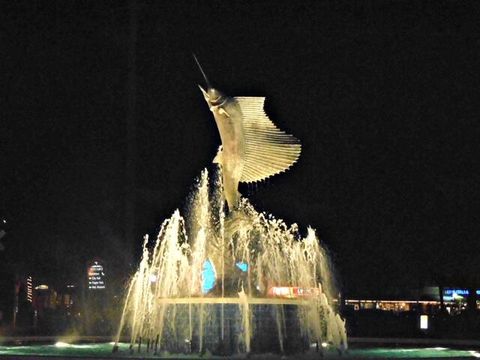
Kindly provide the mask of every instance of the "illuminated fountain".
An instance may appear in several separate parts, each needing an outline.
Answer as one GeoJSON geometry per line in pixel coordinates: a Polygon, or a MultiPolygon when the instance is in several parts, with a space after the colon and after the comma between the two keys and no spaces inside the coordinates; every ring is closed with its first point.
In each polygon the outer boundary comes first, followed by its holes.
{"type": "Polygon", "coordinates": [[[320,344],[328,343],[340,349],[347,348],[344,322],[332,307],[333,291],[328,260],[313,230],[309,227],[307,236],[302,240],[295,225],[290,227],[272,216],[256,212],[247,200],[242,200],[240,206],[241,215],[233,220],[225,220],[219,180],[213,181],[214,185],[210,190],[208,174],[204,169],[192,200],[191,211],[187,221],[177,211],[163,223],[157,240],[151,245],[145,237],[142,261],[130,284],[118,337],[123,328],[129,329],[132,344],[142,341],[146,345],[177,352],[192,351],[216,351],[224,346],[233,351],[265,350],[260,342],[255,343],[256,334],[261,330],[275,331],[276,342],[273,346],[282,352],[286,350],[285,340],[297,335],[307,345],[313,342],[320,344]]]}
{"type": "Polygon", "coordinates": [[[183,218],[178,210],[163,223],[156,241],[151,242],[145,237],[142,260],[129,286],[117,339],[124,333],[130,335],[132,352],[135,344],[149,351],[190,352],[226,354],[246,352],[295,352],[307,350],[313,342],[319,350],[328,345],[344,351],[347,347],[345,324],[333,307],[335,293],[328,259],[313,229],[309,228],[306,238],[301,238],[296,225],[290,226],[268,214],[257,212],[249,202],[238,193],[238,183],[258,181],[288,169],[299,158],[300,146],[298,140],[277,128],[263,112],[264,98],[245,97],[231,99],[209,85],[207,91],[201,89],[217,123],[222,141],[222,146],[214,161],[218,166],[213,177],[209,178],[207,169],[203,171],[193,194],[187,216],[183,218]]]}

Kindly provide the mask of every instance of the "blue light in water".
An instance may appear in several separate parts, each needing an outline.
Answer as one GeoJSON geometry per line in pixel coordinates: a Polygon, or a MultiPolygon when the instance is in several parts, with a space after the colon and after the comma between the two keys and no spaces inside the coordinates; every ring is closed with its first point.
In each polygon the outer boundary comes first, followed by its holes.
{"type": "Polygon", "coordinates": [[[248,264],[244,262],[240,262],[236,263],[236,266],[243,272],[247,272],[248,270],[248,264]]]}
{"type": "Polygon", "coordinates": [[[204,262],[202,270],[202,293],[206,294],[207,293],[214,288],[216,279],[216,276],[215,269],[212,263],[208,259],[204,262]]]}

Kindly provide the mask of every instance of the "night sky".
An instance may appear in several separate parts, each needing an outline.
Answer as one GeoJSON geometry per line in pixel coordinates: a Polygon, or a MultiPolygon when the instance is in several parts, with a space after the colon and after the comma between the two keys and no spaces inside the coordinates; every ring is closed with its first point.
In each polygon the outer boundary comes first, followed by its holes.
{"type": "Polygon", "coordinates": [[[72,278],[87,260],[97,255],[128,272],[138,259],[143,233],[156,234],[162,221],[177,208],[183,208],[196,176],[211,163],[220,142],[215,123],[197,86],[203,80],[191,56],[195,52],[214,85],[231,96],[267,96],[266,111],[275,124],[302,140],[301,160],[289,171],[258,185],[240,189],[259,210],[270,212],[290,223],[314,227],[331,254],[342,289],[348,294],[373,294],[383,291],[402,293],[406,289],[432,283],[444,277],[453,285],[464,286],[479,281],[480,235],[480,144],[480,6],[475,1],[333,1],[246,2],[228,1],[137,1],[136,80],[134,91],[128,81],[128,50],[131,6],[124,1],[56,1],[2,2],[0,12],[0,211],[8,221],[4,260],[27,271],[65,280],[72,278]],[[128,94],[135,93],[136,148],[136,211],[135,238],[124,239],[128,94]]]}

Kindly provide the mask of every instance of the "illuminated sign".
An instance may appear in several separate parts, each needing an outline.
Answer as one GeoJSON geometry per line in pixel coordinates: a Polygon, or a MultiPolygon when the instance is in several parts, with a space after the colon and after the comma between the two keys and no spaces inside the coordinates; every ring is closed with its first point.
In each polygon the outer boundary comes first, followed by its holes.
{"type": "Polygon", "coordinates": [[[425,330],[429,329],[428,328],[428,315],[421,315],[420,318],[420,329],[425,330]]]}
{"type": "Polygon", "coordinates": [[[102,266],[99,262],[100,261],[94,261],[93,264],[88,267],[88,289],[91,290],[101,290],[105,289],[105,276],[103,264],[102,266]]]}
{"type": "Polygon", "coordinates": [[[312,297],[320,295],[320,288],[292,287],[271,287],[268,291],[268,295],[274,297],[296,298],[303,297],[312,297]]]}
{"type": "MultiPolygon", "coordinates": [[[[447,301],[458,300],[462,300],[465,298],[469,296],[470,292],[468,289],[462,288],[445,288],[443,292],[443,299],[447,301]]],[[[480,295],[480,290],[475,290],[476,295],[480,295]]]]}
{"type": "Polygon", "coordinates": [[[28,276],[27,279],[27,300],[28,302],[32,302],[33,300],[33,281],[31,276],[28,276]]]}
{"type": "Polygon", "coordinates": [[[454,296],[454,294],[456,294],[460,296],[468,296],[469,294],[469,290],[467,289],[445,289],[444,291],[444,295],[449,296],[454,296]]]}

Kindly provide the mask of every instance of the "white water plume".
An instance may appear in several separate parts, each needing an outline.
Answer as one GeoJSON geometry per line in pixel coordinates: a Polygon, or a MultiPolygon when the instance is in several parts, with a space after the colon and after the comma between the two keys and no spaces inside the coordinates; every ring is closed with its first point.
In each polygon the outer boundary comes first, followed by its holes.
{"type": "Polygon", "coordinates": [[[205,351],[222,353],[227,348],[232,352],[250,352],[262,348],[262,335],[257,332],[266,329],[276,336],[276,348],[283,352],[288,341],[295,336],[305,343],[330,343],[339,349],[346,349],[347,345],[344,320],[334,311],[333,302],[335,294],[328,258],[313,229],[309,228],[305,239],[300,236],[296,225],[290,226],[268,214],[258,213],[246,199],[242,199],[238,211],[225,215],[220,175],[209,185],[208,171],[204,169],[192,198],[187,221],[177,211],[163,223],[156,241],[152,244],[145,238],[142,258],[138,270],[132,278],[127,294],[118,336],[123,332],[130,334],[132,344],[142,341],[158,349],[176,352],[197,351],[201,353],[205,351]],[[210,263],[215,279],[215,285],[207,292],[202,286],[206,278],[205,265],[210,263]]]}

